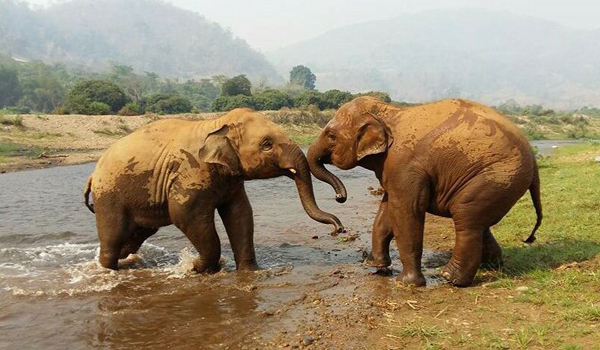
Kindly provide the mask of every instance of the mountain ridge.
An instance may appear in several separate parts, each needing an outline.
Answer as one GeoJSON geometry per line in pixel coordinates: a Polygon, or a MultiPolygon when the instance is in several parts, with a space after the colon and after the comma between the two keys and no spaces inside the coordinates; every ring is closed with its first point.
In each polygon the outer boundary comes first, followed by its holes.
{"type": "Polygon", "coordinates": [[[1,0],[0,5],[0,19],[6,23],[0,26],[0,33],[5,38],[0,40],[0,49],[31,59],[39,59],[49,63],[62,62],[104,70],[113,63],[130,65],[138,71],[150,71],[166,76],[186,79],[207,77],[220,74],[229,75],[245,74],[254,79],[266,79],[270,81],[282,81],[280,77],[263,55],[219,25],[194,12],[181,9],[162,1],[152,0],[131,0],[126,2],[117,0],[75,0],[33,10],[21,3],[11,0],[1,0]]]}
{"type": "Polygon", "coordinates": [[[600,29],[587,31],[571,29],[547,20],[480,9],[452,9],[427,11],[414,14],[405,14],[386,20],[371,21],[337,28],[317,37],[266,54],[268,59],[281,71],[288,70],[290,65],[300,63],[309,66],[317,76],[317,88],[326,90],[333,87],[357,92],[365,90],[387,90],[395,99],[419,102],[447,97],[464,97],[494,104],[513,98],[522,103],[540,103],[557,108],[571,108],[586,105],[600,105],[600,64],[593,58],[600,54],[600,29]]]}

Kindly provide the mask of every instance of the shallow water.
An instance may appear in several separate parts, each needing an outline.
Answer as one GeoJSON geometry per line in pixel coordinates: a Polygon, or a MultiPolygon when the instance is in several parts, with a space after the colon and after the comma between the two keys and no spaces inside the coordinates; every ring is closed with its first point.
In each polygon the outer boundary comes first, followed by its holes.
{"type": "MultiPolygon", "coordinates": [[[[313,182],[317,200],[322,209],[336,214],[350,231],[338,237],[329,236],[330,227],[311,220],[303,211],[293,181],[283,178],[247,182],[246,186],[255,216],[255,244],[261,272],[237,273],[225,231],[219,221],[218,229],[223,249],[224,270],[214,275],[198,275],[190,272],[196,253],[182,233],[172,226],[163,228],[143,245],[138,255],[123,262],[121,271],[112,271],[101,268],[97,262],[98,247],[94,217],[83,204],[82,189],[95,164],[87,164],[5,174],[0,174],[0,348],[33,348],[58,349],[93,347],[212,348],[254,346],[265,343],[284,329],[293,332],[307,313],[291,306],[315,291],[325,291],[335,285],[331,276],[359,277],[346,287],[354,297],[357,283],[361,285],[363,295],[384,300],[393,288],[394,278],[369,276],[373,270],[360,264],[370,247],[370,231],[380,198],[370,195],[367,187],[379,187],[372,173],[363,169],[344,171],[333,170],[347,186],[349,198],[345,204],[335,203],[333,189],[318,181],[313,182]],[[350,234],[356,239],[344,241],[350,234]]],[[[425,252],[426,279],[430,285],[440,283],[435,269],[445,262],[436,252],[425,252]]],[[[397,270],[397,255],[394,248],[392,255],[397,270]]],[[[332,313],[345,309],[331,308],[332,313]]]]}
{"type": "Polygon", "coordinates": [[[320,207],[336,213],[353,234],[361,235],[356,241],[341,242],[338,237],[329,236],[330,227],[313,221],[303,212],[293,181],[283,178],[247,182],[247,191],[255,213],[255,239],[258,261],[263,270],[255,273],[236,273],[230,248],[220,221],[218,229],[222,242],[225,267],[222,272],[209,276],[190,273],[193,259],[198,256],[182,233],[173,227],[163,228],[143,245],[138,257],[124,263],[124,269],[115,272],[101,268],[97,262],[98,246],[93,215],[82,204],[82,187],[95,164],[78,165],[0,175],[0,322],[0,348],[64,348],[66,343],[75,348],[94,346],[135,346],[178,347],[193,344],[211,347],[252,343],[254,332],[264,334],[269,328],[262,314],[279,308],[322,282],[320,276],[329,274],[333,268],[346,264],[370,272],[359,264],[363,259],[362,250],[369,245],[368,234],[379,200],[368,193],[367,186],[377,187],[377,182],[370,172],[358,169],[340,174],[348,188],[350,198],[345,205],[335,203],[333,190],[326,184],[315,182],[315,189],[320,207]]]}

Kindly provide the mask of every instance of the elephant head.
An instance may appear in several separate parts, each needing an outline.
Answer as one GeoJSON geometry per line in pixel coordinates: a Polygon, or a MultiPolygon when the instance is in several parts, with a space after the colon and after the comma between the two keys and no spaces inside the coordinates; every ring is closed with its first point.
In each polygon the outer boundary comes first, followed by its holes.
{"type": "Polygon", "coordinates": [[[272,178],[280,176],[287,176],[295,181],[301,202],[306,213],[313,219],[322,223],[331,224],[335,226],[334,232],[343,232],[344,228],[339,219],[335,216],[319,209],[316,203],[313,190],[310,169],[306,158],[300,147],[289,138],[282,127],[270,121],[261,114],[248,109],[236,109],[224,116],[224,124],[209,132],[203,147],[200,151],[200,156],[205,162],[220,165],[224,171],[240,176],[247,180],[272,178]]]}
{"type": "Polygon", "coordinates": [[[344,105],[338,110],[332,119],[326,126],[309,149],[307,157],[312,174],[319,179],[330,184],[336,192],[336,200],[341,203],[345,202],[347,195],[344,185],[337,177],[325,168],[323,164],[332,164],[337,167],[345,170],[353,168],[359,164],[373,170],[373,166],[376,156],[384,156],[393,142],[393,138],[387,125],[378,117],[387,111],[388,105],[373,97],[359,97],[344,105]]]}

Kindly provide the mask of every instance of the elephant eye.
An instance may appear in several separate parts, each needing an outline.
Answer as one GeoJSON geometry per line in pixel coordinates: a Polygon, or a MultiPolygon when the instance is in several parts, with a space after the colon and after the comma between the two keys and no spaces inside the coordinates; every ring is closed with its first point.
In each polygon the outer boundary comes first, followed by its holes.
{"type": "Polygon", "coordinates": [[[273,144],[271,140],[270,139],[266,139],[262,141],[261,145],[261,149],[264,151],[268,151],[272,149],[273,148],[273,144]]]}
{"type": "Polygon", "coordinates": [[[329,131],[326,135],[327,139],[331,142],[335,142],[336,140],[336,138],[334,134],[330,132],[329,131]]]}

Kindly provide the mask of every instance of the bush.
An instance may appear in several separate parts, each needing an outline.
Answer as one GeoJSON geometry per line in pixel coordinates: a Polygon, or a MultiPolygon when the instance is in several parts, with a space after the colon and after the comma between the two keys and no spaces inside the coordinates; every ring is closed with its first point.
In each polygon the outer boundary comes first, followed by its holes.
{"type": "Polygon", "coordinates": [[[254,103],[253,104],[254,108],[258,110],[279,110],[285,107],[293,107],[293,101],[290,96],[283,92],[278,90],[266,90],[262,92],[253,96],[254,103]]]}
{"type": "Polygon", "coordinates": [[[140,108],[138,104],[133,102],[130,102],[125,105],[118,113],[118,115],[123,116],[135,116],[140,114],[140,108]]]}
{"type": "Polygon", "coordinates": [[[534,124],[530,124],[523,130],[526,137],[530,140],[541,140],[545,138],[543,134],[538,126],[534,124]]]}
{"type": "Polygon", "coordinates": [[[323,109],[338,109],[342,105],[352,100],[354,97],[350,92],[337,90],[338,89],[332,89],[334,90],[329,90],[323,93],[321,97],[322,99],[323,109]]]}
{"type": "Polygon", "coordinates": [[[310,90],[306,90],[297,95],[294,99],[294,106],[299,108],[303,107],[305,108],[311,105],[315,105],[320,109],[324,109],[325,105],[322,96],[323,94],[317,91],[310,90]]]}
{"type": "Polygon", "coordinates": [[[235,96],[221,96],[216,99],[213,103],[212,110],[218,112],[228,111],[232,110],[236,108],[255,108],[255,102],[253,98],[249,96],[241,95],[235,96]]]}
{"type": "Polygon", "coordinates": [[[104,111],[104,107],[97,103],[100,103],[108,106],[110,111],[106,114],[116,113],[129,101],[124,92],[115,84],[111,82],[102,80],[86,80],[76,84],[67,97],[64,107],[69,113],[82,114],[98,114],[97,111],[104,111]]]}
{"type": "Polygon", "coordinates": [[[177,94],[165,93],[160,93],[151,96],[146,100],[145,107],[145,111],[160,114],[172,114],[187,113],[191,112],[192,108],[191,102],[187,99],[177,94]]]}
{"type": "Polygon", "coordinates": [[[86,114],[91,115],[106,115],[111,114],[111,109],[109,105],[105,103],[101,102],[94,101],[89,104],[88,109],[86,114]]]}
{"type": "Polygon", "coordinates": [[[29,107],[25,106],[12,106],[8,107],[5,107],[1,109],[0,110],[0,114],[29,114],[31,113],[31,109],[29,107]]]}
{"type": "Polygon", "coordinates": [[[224,82],[221,89],[222,96],[229,96],[233,97],[239,95],[251,96],[251,83],[245,75],[239,75],[229,79],[224,82]]]}
{"type": "Polygon", "coordinates": [[[378,91],[368,91],[370,92],[359,93],[354,95],[354,97],[369,96],[374,97],[386,103],[390,103],[393,101],[392,100],[388,94],[384,92],[378,91]]]}

